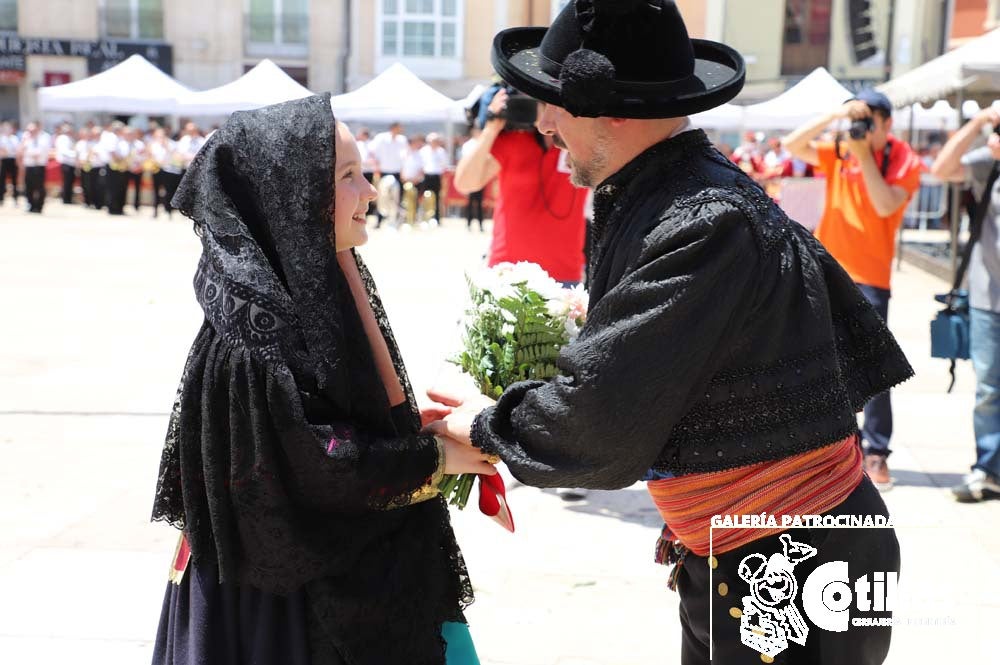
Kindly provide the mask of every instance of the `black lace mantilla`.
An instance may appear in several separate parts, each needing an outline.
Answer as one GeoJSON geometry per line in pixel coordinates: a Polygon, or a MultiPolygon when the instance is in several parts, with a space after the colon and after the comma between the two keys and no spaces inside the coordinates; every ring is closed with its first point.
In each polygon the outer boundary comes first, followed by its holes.
{"type": "Polygon", "coordinates": [[[334,121],[328,96],[318,96],[236,115],[208,141],[191,165],[172,204],[193,220],[204,249],[193,284],[206,318],[190,350],[171,415],[160,470],[152,518],[185,529],[196,560],[216,563],[221,580],[251,585],[282,594],[304,587],[314,616],[325,634],[310,636],[319,652],[336,650],[346,662],[369,665],[392,663],[444,664],[440,623],[462,619],[462,609],[472,601],[472,589],[441,498],[409,506],[409,493],[423,485],[438,466],[438,451],[433,437],[421,435],[415,400],[371,275],[356,255],[371,305],[408,398],[401,417],[390,408],[358,312],[333,250],[334,121]]]}
{"type": "Polygon", "coordinates": [[[577,340],[564,349],[558,364],[562,375],[550,381],[515,384],[475,421],[472,438],[478,447],[501,456],[517,479],[532,485],[619,488],[637,481],[649,467],[679,475],[723,470],[789,456],[839,441],[857,431],[855,415],[871,397],[912,376],[912,369],[882,320],[840,266],[804,227],[788,219],[757,185],[713,148],[702,131],[688,131],[652,147],[595,189],[588,320],[577,340]]]}

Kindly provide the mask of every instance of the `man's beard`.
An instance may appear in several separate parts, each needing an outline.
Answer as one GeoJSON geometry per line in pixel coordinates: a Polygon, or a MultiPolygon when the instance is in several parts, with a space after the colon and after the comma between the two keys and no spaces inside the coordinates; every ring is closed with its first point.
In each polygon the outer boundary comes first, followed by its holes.
{"type": "MultiPolygon", "coordinates": [[[[598,179],[607,167],[609,140],[605,135],[597,135],[594,142],[593,155],[590,161],[586,163],[581,163],[573,157],[571,152],[568,156],[568,162],[570,169],[570,180],[573,185],[583,188],[594,188],[600,183],[598,179]]],[[[568,150],[560,135],[556,134],[552,136],[554,145],[564,150],[568,150]]]]}

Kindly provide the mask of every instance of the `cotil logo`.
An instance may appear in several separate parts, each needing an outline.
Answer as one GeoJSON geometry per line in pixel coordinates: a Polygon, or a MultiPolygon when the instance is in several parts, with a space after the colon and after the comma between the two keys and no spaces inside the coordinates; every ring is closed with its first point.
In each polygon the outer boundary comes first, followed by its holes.
{"type": "MultiPolygon", "coordinates": [[[[833,561],[818,566],[808,577],[803,587],[802,603],[808,617],[817,627],[833,632],[845,632],[852,623],[850,611],[853,604],[860,613],[893,611],[897,592],[898,574],[894,572],[873,572],[870,580],[867,574],[855,580],[852,594],[847,561],[833,561]]],[[[885,623],[876,619],[856,618],[852,624],[856,626],[876,626],[885,623]]]]}
{"type": "MultiPolygon", "coordinates": [[[[786,650],[791,642],[805,645],[810,629],[794,602],[800,587],[793,571],[797,565],[817,554],[817,548],[792,540],[790,535],[782,534],[779,538],[784,550],[769,557],[755,553],[744,557],[739,566],[739,576],[750,585],[750,595],[742,597],[743,607],[739,614],[741,642],[771,658],[786,650]]],[[[853,605],[860,612],[892,612],[895,601],[898,578],[895,572],[878,572],[858,578],[851,587],[847,561],[832,561],[821,565],[811,572],[802,586],[802,605],[809,620],[819,628],[833,632],[844,632],[851,626],[876,626],[891,625],[891,619],[880,617],[857,617],[852,620],[850,612],[853,605]]]]}

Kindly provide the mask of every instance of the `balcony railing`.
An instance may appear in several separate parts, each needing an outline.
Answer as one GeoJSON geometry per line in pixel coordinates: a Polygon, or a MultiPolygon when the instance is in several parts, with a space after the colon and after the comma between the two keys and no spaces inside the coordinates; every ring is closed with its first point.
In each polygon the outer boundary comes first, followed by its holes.
{"type": "Polygon", "coordinates": [[[308,13],[285,13],[281,14],[250,12],[245,15],[245,38],[246,54],[250,56],[267,56],[304,57],[308,55],[308,40],[309,24],[308,13]]]}
{"type": "Polygon", "coordinates": [[[162,40],[164,35],[162,10],[133,10],[129,8],[103,8],[100,18],[104,36],[112,38],[147,40],[162,40]]]}

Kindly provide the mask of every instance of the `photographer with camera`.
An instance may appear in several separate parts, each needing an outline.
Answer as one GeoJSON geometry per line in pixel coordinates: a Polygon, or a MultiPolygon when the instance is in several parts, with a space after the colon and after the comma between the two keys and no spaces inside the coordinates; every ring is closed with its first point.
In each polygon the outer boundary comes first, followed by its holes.
{"type": "Polygon", "coordinates": [[[946,181],[970,181],[977,201],[988,201],[987,210],[978,229],[979,237],[968,240],[974,243],[968,265],[969,339],[969,354],[977,378],[976,399],[973,415],[974,433],[976,440],[976,461],[970,473],[952,491],[958,501],[971,502],[1000,497],[1000,183],[994,170],[1000,157],[1000,114],[994,106],[983,110],[961,128],[945,145],[932,166],[932,175],[946,181]],[[990,132],[987,145],[971,150],[971,145],[985,132],[990,132]],[[987,199],[983,197],[988,186],[992,188],[987,199]]]}
{"type": "MultiPolygon", "coordinates": [[[[907,143],[892,135],[892,105],[886,96],[873,90],[865,90],[837,109],[798,129],[784,138],[782,143],[792,155],[812,165],[826,177],[826,196],[824,212],[816,232],[817,238],[848,273],[884,320],[888,319],[891,267],[895,250],[896,238],[908,201],[919,188],[923,166],[918,156],[907,143]],[[815,140],[832,123],[850,120],[850,131],[833,142],[819,142],[815,140]]],[[[881,491],[891,489],[892,481],[886,460],[893,426],[890,396],[888,390],[872,398],[865,407],[862,434],[865,447],[864,468],[881,491]]]]}
{"type": "Polygon", "coordinates": [[[456,167],[455,188],[467,195],[480,190],[496,176],[499,182],[499,192],[495,206],[493,234],[488,261],[490,266],[505,262],[527,261],[537,263],[554,279],[565,284],[578,284],[583,280],[585,227],[584,208],[587,192],[571,184],[564,149],[554,144],[551,137],[541,135],[534,127],[538,110],[536,100],[498,86],[484,94],[484,103],[491,93],[481,134],[474,148],[463,155],[456,167]]]}

